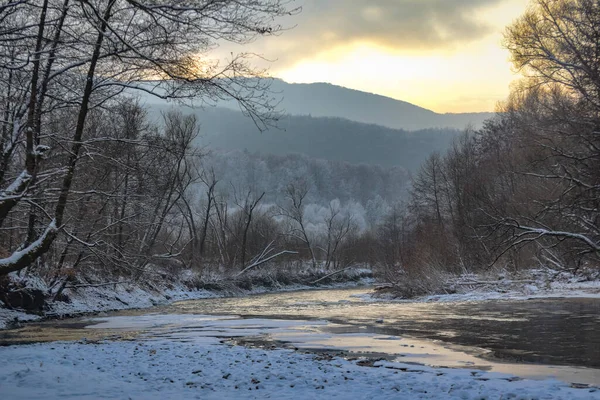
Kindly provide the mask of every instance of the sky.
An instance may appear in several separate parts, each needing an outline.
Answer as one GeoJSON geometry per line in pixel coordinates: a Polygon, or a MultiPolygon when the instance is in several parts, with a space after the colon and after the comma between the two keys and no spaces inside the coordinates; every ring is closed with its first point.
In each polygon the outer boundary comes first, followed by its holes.
{"type": "Polygon", "coordinates": [[[301,0],[293,3],[302,6],[302,12],[285,21],[284,25],[292,28],[275,37],[262,39],[250,45],[250,50],[270,59],[270,75],[295,83],[325,82],[383,95],[410,102],[437,112],[468,112],[493,111],[497,103],[508,96],[510,82],[517,78],[508,61],[508,53],[501,45],[503,29],[526,10],[526,0],[301,0]]]}

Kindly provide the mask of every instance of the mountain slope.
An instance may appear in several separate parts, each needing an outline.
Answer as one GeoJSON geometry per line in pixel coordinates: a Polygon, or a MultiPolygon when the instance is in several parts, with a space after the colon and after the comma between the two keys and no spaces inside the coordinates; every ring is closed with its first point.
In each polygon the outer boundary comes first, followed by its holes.
{"type": "Polygon", "coordinates": [[[413,104],[383,96],[342,87],[326,83],[298,84],[290,84],[280,80],[274,80],[271,89],[275,93],[275,97],[282,97],[281,107],[290,115],[311,115],[315,117],[337,117],[365,123],[376,124],[396,129],[416,130],[430,128],[448,128],[463,129],[471,124],[476,127],[480,127],[484,120],[489,118],[494,114],[488,113],[439,114],[413,104]]]}
{"type": "MultiPolygon", "coordinates": [[[[272,83],[270,89],[271,95],[276,101],[280,101],[278,108],[288,115],[300,115],[316,117],[335,117],[368,124],[375,124],[394,129],[415,130],[434,128],[443,128],[464,129],[468,126],[480,127],[484,121],[494,114],[489,113],[438,114],[432,111],[407,102],[383,96],[342,87],[326,83],[296,84],[287,83],[276,78],[272,83]]],[[[141,93],[142,101],[149,105],[164,106],[168,104],[163,100],[141,93]]],[[[239,105],[232,101],[222,101],[217,105],[234,110],[239,110],[239,105]]]]}
{"type": "MultiPolygon", "coordinates": [[[[389,167],[398,166],[415,171],[432,151],[444,151],[460,131],[449,129],[429,129],[417,131],[396,130],[377,125],[361,123],[339,118],[300,116],[288,116],[279,121],[279,129],[273,128],[261,133],[257,129],[248,118],[244,117],[240,112],[222,108],[210,108],[201,110],[184,107],[177,107],[181,112],[195,114],[201,127],[200,145],[225,150],[245,150],[267,154],[284,155],[292,153],[304,154],[314,158],[358,164],[362,163],[389,167]]],[[[159,116],[163,112],[174,109],[170,106],[155,106],[150,107],[150,115],[159,116]]]]}

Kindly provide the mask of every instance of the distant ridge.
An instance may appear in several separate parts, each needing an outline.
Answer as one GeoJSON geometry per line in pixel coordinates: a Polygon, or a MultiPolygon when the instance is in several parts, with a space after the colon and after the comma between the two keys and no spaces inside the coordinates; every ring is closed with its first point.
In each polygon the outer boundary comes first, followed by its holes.
{"type": "MultiPolygon", "coordinates": [[[[449,128],[462,130],[469,126],[476,128],[481,127],[484,121],[492,117],[494,113],[456,113],[440,114],[404,101],[362,91],[347,88],[327,83],[316,83],[302,84],[288,83],[279,79],[273,79],[270,89],[272,97],[280,101],[278,109],[292,116],[304,116],[340,118],[368,124],[374,124],[394,129],[399,129],[412,131],[435,128],[449,128]]],[[[156,106],[164,106],[171,103],[143,93],[135,93],[142,98],[144,104],[156,106]]],[[[239,111],[239,105],[233,101],[221,101],[216,105],[239,111]]]]}
{"type": "Polygon", "coordinates": [[[325,83],[295,84],[289,83],[276,78],[272,83],[271,90],[276,93],[275,97],[282,96],[281,106],[289,115],[310,115],[314,117],[337,117],[365,123],[376,124],[396,129],[415,130],[431,128],[446,128],[463,129],[470,125],[480,127],[486,119],[492,117],[494,113],[458,113],[440,114],[407,102],[379,95],[325,83]]]}
{"type": "Polygon", "coordinates": [[[413,104],[383,96],[323,83],[303,84],[290,84],[280,80],[274,80],[271,87],[275,98],[282,96],[280,107],[287,112],[277,123],[279,129],[272,129],[259,133],[252,120],[243,116],[236,102],[219,102],[219,107],[193,108],[147,96],[142,96],[142,104],[149,107],[151,120],[160,124],[161,114],[175,108],[186,114],[195,113],[201,128],[198,144],[211,149],[227,151],[242,150],[264,154],[285,155],[294,153],[303,154],[316,159],[403,168],[415,172],[432,151],[444,152],[458,134],[469,125],[478,128],[493,113],[449,114],[439,114],[413,104]]]}

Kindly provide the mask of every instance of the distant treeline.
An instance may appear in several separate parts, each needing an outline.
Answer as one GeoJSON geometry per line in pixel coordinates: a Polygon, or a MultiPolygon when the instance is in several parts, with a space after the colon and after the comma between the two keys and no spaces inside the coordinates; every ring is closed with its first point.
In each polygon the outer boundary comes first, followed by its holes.
{"type": "Polygon", "coordinates": [[[203,158],[203,168],[213,170],[225,189],[232,186],[237,188],[246,187],[258,192],[266,192],[265,201],[275,203],[283,199],[287,185],[291,182],[302,180],[308,184],[309,190],[307,200],[321,205],[327,204],[332,200],[338,199],[343,202],[354,201],[366,206],[368,202],[377,198],[389,204],[395,203],[407,196],[410,177],[408,172],[403,167],[383,167],[379,165],[361,164],[352,164],[347,162],[318,159],[302,154],[275,155],[271,154],[251,153],[247,151],[234,150],[226,152],[212,151],[203,158]]]}
{"type": "Polygon", "coordinates": [[[600,268],[600,92],[599,55],[600,2],[591,0],[534,0],[526,13],[506,30],[505,41],[515,67],[523,71],[526,77],[514,89],[496,117],[488,121],[482,129],[463,134],[445,153],[433,153],[416,174],[407,206],[388,222],[390,234],[394,238],[387,263],[388,278],[399,286],[405,286],[408,275],[421,285],[438,271],[465,272],[497,265],[509,269],[540,267],[555,269],[600,268]]]}

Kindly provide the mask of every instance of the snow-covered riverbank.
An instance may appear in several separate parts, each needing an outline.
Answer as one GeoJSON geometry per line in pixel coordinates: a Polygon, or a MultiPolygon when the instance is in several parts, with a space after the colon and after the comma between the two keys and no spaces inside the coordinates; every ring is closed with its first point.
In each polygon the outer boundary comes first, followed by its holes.
{"type": "Polygon", "coordinates": [[[471,274],[450,277],[446,285],[449,293],[428,295],[407,299],[397,297],[392,288],[385,288],[377,293],[360,296],[365,301],[385,302],[390,301],[415,302],[460,302],[498,300],[519,300],[553,298],[600,298],[600,274],[596,273],[582,274],[575,274],[545,269],[540,271],[535,269],[512,274],[493,272],[479,275],[471,274]]]}
{"type": "MultiPolygon", "coordinates": [[[[212,290],[194,288],[189,282],[184,279],[174,280],[170,282],[138,283],[124,282],[115,284],[96,286],[92,285],[79,287],[75,289],[66,289],[69,301],[55,301],[47,303],[47,310],[41,315],[26,313],[22,311],[3,308],[0,301],[0,330],[17,325],[21,322],[40,320],[49,317],[64,317],[99,312],[132,309],[143,309],[178,301],[221,297],[238,296],[275,292],[337,288],[347,288],[372,285],[374,281],[369,275],[370,271],[359,269],[350,272],[345,276],[341,276],[337,282],[312,286],[295,283],[285,285],[276,284],[269,287],[261,286],[255,286],[250,289],[244,289],[233,285],[219,284],[220,288],[212,290]]],[[[27,283],[28,287],[45,292],[49,291],[43,282],[30,279],[27,283]]]]}
{"type": "MultiPolygon", "coordinates": [[[[57,301],[49,302],[43,315],[30,314],[20,311],[0,307],[0,330],[17,325],[21,322],[38,320],[47,317],[62,317],[107,311],[131,309],[142,309],[178,301],[220,297],[239,296],[275,292],[337,288],[346,288],[373,285],[374,281],[369,275],[369,270],[358,269],[349,271],[345,276],[339,276],[337,282],[315,286],[293,283],[285,285],[277,284],[269,286],[254,286],[250,289],[244,289],[224,281],[214,285],[217,289],[198,289],[189,283],[189,279],[178,278],[169,282],[139,283],[125,282],[98,286],[90,285],[66,290],[69,301],[57,301]]],[[[570,297],[587,298],[600,298],[600,276],[578,275],[545,269],[524,271],[517,274],[508,274],[504,272],[479,275],[468,274],[450,278],[449,286],[453,293],[427,295],[410,299],[397,298],[393,292],[385,290],[377,293],[367,292],[361,295],[355,295],[365,301],[374,302],[400,301],[405,302],[456,302],[498,300],[525,300],[529,299],[570,297]]],[[[50,290],[42,282],[30,279],[26,286],[46,292],[50,290]]]]}
{"type": "Polygon", "coordinates": [[[199,342],[186,343],[167,341],[138,341],[87,343],[83,342],[60,342],[0,348],[0,397],[8,399],[152,399],[179,398],[218,399],[310,399],[318,398],[339,399],[517,399],[600,399],[600,390],[593,388],[573,388],[556,380],[519,380],[507,375],[466,370],[442,369],[383,361],[375,362],[375,368],[360,365],[360,360],[351,361],[326,355],[304,354],[287,350],[264,350],[219,344],[213,337],[199,342]]]}

